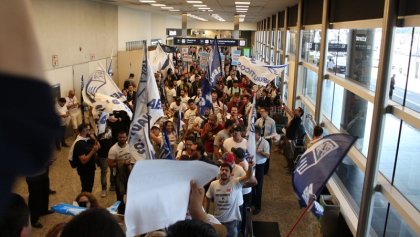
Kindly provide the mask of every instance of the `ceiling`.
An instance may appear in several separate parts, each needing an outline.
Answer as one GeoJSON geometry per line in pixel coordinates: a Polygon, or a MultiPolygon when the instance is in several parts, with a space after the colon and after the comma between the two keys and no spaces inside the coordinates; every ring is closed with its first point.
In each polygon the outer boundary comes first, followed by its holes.
{"type": "MultiPolygon", "coordinates": [[[[207,20],[210,22],[213,21],[217,22],[217,20],[210,15],[217,14],[228,22],[232,22],[235,14],[245,15],[244,22],[257,22],[286,8],[297,4],[298,0],[201,0],[202,3],[187,3],[187,0],[154,0],[156,4],[163,4],[167,7],[172,7],[171,11],[168,9],[163,9],[158,6],[152,6],[151,3],[143,3],[142,0],[94,0],[94,1],[111,4],[133,8],[168,15],[179,16],[183,13],[189,13],[207,20]],[[251,2],[246,13],[238,12],[235,6],[235,1],[251,2]],[[192,5],[198,5],[206,5],[206,7],[211,9],[200,9],[192,5]],[[178,11],[172,11],[174,10],[180,10],[178,11]]],[[[187,20],[193,20],[195,19],[189,18],[187,20]]]]}

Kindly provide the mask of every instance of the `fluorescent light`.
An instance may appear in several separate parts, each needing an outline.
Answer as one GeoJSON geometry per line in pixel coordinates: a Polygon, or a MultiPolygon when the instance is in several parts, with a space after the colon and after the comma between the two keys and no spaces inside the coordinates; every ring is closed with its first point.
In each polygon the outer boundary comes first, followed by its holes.
{"type": "Polygon", "coordinates": [[[206,7],[208,6],[203,4],[201,5],[192,5],[195,7],[206,7]]]}
{"type": "Polygon", "coordinates": [[[167,5],[163,4],[151,4],[153,6],[160,7],[164,7],[167,5]]]}
{"type": "Polygon", "coordinates": [[[242,13],[246,13],[248,11],[238,10],[235,12],[242,13]]]}
{"type": "Polygon", "coordinates": [[[197,9],[201,10],[209,10],[211,8],[205,7],[201,7],[197,9]]]}
{"type": "Polygon", "coordinates": [[[181,10],[173,9],[168,10],[171,12],[179,12],[181,10]]]}
{"type": "Polygon", "coordinates": [[[192,14],[189,14],[188,12],[187,16],[188,16],[195,19],[202,21],[209,21],[206,19],[202,18],[192,14]]]}
{"type": "Polygon", "coordinates": [[[210,9],[206,11],[210,12],[214,12],[213,11],[212,9],[210,9]]]}
{"type": "Polygon", "coordinates": [[[247,5],[237,5],[236,8],[242,8],[247,9],[250,7],[247,5]]]}
{"type": "Polygon", "coordinates": [[[173,7],[172,7],[167,6],[165,7],[160,7],[163,9],[168,9],[166,10],[173,9],[173,7]]]}
{"type": "Polygon", "coordinates": [[[250,2],[235,2],[236,5],[250,5],[250,2]]]}
{"type": "Polygon", "coordinates": [[[157,1],[151,0],[140,0],[140,2],[145,3],[154,3],[157,1]]]}
{"type": "Polygon", "coordinates": [[[224,23],[225,20],[217,14],[211,14],[212,17],[219,21],[223,21],[224,23]]]}
{"type": "Polygon", "coordinates": [[[197,4],[202,4],[202,1],[187,1],[187,3],[194,4],[199,3],[197,4]]]}

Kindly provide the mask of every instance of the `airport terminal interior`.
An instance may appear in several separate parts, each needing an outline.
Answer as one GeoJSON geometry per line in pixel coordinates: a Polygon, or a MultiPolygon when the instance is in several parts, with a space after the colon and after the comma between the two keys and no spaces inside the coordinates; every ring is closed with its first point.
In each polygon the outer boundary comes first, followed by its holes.
{"type": "MultiPolygon", "coordinates": [[[[42,70],[55,98],[66,97],[72,89],[78,101],[82,100],[82,86],[98,68],[109,73],[112,79],[121,90],[127,86],[125,82],[134,82],[134,90],[140,87],[141,64],[147,50],[149,55],[162,44],[177,50],[171,54],[178,76],[188,75],[192,80],[208,80],[205,73],[195,69],[207,66],[214,39],[218,39],[225,79],[237,64],[240,56],[252,58],[254,63],[274,66],[285,65],[283,72],[275,77],[267,87],[257,86],[252,87],[249,94],[256,94],[269,116],[274,119],[277,134],[281,134],[288,121],[293,121],[296,111],[286,115],[283,110],[299,108],[304,111],[301,121],[304,132],[304,145],[297,147],[292,145],[293,153],[291,159],[278,141],[270,138],[270,169],[264,177],[261,208],[254,209],[251,222],[261,223],[253,225],[254,236],[286,236],[303,211],[293,188],[290,161],[297,160],[297,153],[302,154],[315,135],[316,126],[323,128],[323,136],[339,133],[349,134],[357,138],[322,190],[322,196],[328,200],[324,216],[319,218],[308,211],[290,236],[382,236],[403,237],[420,236],[420,174],[419,145],[420,134],[420,1],[408,0],[354,0],[350,1],[334,0],[203,0],[197,1],[177,0],[32,0],[27,2],[41,56],[42,70]],[[266,97],[271,97],[271,102],[264,102],[266,97]]],[[[49,168],[50,189],[54,191],[49,197],[49,207],[61,203],[72,203],[81,190],[77,169],[72,169],[67,159],[71,147],[63,147],[55,150],[49,168]]],[[[107,187],[105,194],[101,188],[101,171],[96,168],[92,193],[102,207],[108,207],[116,201],[116,193],[107,187]]],[[[33,236],[45,236],[50,228],[59,223],[70,221],[70,216],[55,213],[39,217],[39,223],[44,227],[32,229],[33,236]]],[[[19,177],[12,190],[28,200],[29,192],[25,177],[19,177]]],[[[70,146],[76,138],[71,123],[66,128],[65,144],[70,146]]],[[[237,97],[231,92],[237,88],[222,80],[228,88],[215,97],[237,97]]],[[[231,80],[241,84],[239,91],[240,101],[245,96],[247,76],[243,81],[231,80]]],[[[244,106],[237,108],[247,122],[248,111],[244,106]]],[[[243,79],[238,67],[231,76],[243,79]]],[[[176,91],[182,104],[191,104],[187,101],[176,91]]],[[[223,115],[215,119],[221,124],[226,121],[223,115]]],[[[92,121],[89,117],[86,108],[85,120],[92,121]]],[[[197,98],[197,91],[190,89],[192,94],[197,98]]],[[[229,115],[234,117],[228,102],[229,115]]],[[[185,88],[179,90],[186,94],[185,88]]]]}

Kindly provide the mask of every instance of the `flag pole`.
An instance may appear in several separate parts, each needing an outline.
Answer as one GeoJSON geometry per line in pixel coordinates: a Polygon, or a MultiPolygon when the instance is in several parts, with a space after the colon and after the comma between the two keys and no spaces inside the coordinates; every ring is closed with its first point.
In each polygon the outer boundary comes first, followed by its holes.
{"type": "Polygon", "coordinates": [[[312,207],[315,201],[315,195],[312,195],[310,201],[305,209],[303,210],[298,219],[294,224],[287,234],[286,237],[290,237],[292,233],[297,226],[301,221],[306,214],[312,207]]]}

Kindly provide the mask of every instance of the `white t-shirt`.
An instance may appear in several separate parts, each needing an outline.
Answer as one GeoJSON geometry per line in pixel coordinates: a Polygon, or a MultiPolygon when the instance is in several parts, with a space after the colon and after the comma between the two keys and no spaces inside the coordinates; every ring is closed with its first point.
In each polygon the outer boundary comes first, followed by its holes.
{"type": "Polygon", "coordinates": [[[170,104],[170,109],[174,112],[179,111],[181,108],[181,112],[185,112],[186,109],[187,111],[187,105],[183,103],[180,103],[180,105],[177,105],[175,101],[170,104]]]}
{"type": "Polygon", "coordinates": [[[55,108],[58,115],[60,116],[61,126],[64,126],[68,124],[68,118],[70,117],[61,117],[62,115],[66,115],[68,111],[67,107],[65,104],[62,108],[58,103],[56,103],[55,108]]]}
{"type": "Polygon", "coordinates": [[[129,145],[127,143],[124,147],[120,147],[116,142],[110,149],[108,155],[108,159],[113,160],[117,160],[117,161],[121,160],[125,160],[129,159],[131,163],[135,163],[135,160],[131,154],[129,149],[129,145]]]}
{"type": "Polygon", "coordinates": [[[166,94],[168,103],[170,104],[174,101],[174,97],[176,97],[176,92],[175,88],[169,89],[171,88],[165,87],[166,94]]]}
{"type": "Polygon", "coordinates": [[[239,147],[245,150],[247,149],[247,140],[244,138],[241,139],[243,140],[239,143],[235,142],[233,139],[233,137],[231,137],[227,139],[223,142],[223,147],[225,151],[231,152],[231,149],[234,148],[239,148],[239,147]]]}
{"type": "Polygon", "coordinates": [[[183,96],[180,96],[181,100],[181,104],[182,103],[186,105],[188,104],[188,100],[191,98],[187,96],[181,97],[183,96]]]}
{"type": "MultiPolygon", "coordinates": [[[[70,106],[78,103],[78,100],[75,95],[73,98],[65,97],[66,101],[66,106],[70,106]]],[[[70,114],[75,114],[80,112],[80,109],[77,107],[73,107],[75,108],[72,108],[68,110],[70,114]]]]}
{"type": "Polygon", "coordinates": [[[207,198],[214,200],[215,207],[215,211],[214,215],[219,221],[223,223],[232,221],[237,220],[241,220],[241,216],[240,212],[239,207],[243,202],[242,195],[242,185],[239,181],[239,178],[232,178],[226,185],[221,185],[219,180],[216,180],[211,183],[209,188],[206,194],[207,198]]]}
{"type": "MultiPolygon", "coordinates": [[[[232,178],[240,178],[246,176],[246,171],[241,165],[235,164],[234,163],[233,167],[231,175],[232,175],[232,178]]],[[[251,186],[246,188],[242,188],[242,194],[244,195],[250,193],[252,190],[251,186]]],[[[244,204],[243,203],[243,197],[241,201],[240,200],[240,205],[244,204]]],[[[220,179],[220,174],[218,174],[217,179],[220,179]]],[[[246,164],[248,165],[247,161],[246,164]]]]}
{"type": "Polygon", "coordinates": [[[194,121],[197,116],[197,108],[193,110],[190,109],[185,112],[184,117],[185,120],[188,120],[187,129],[192,129],[192,125],[194,124],[194,121]]]}

